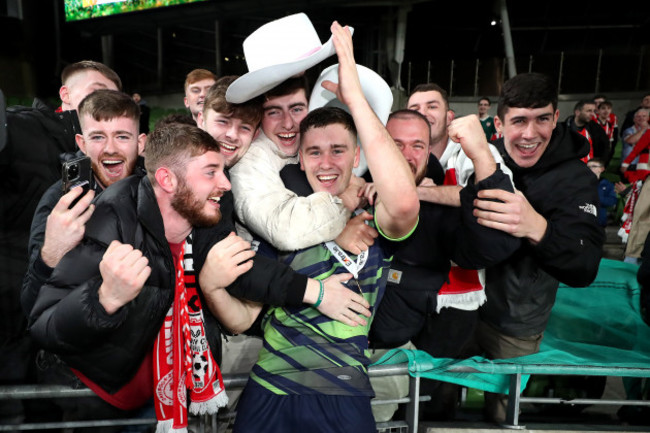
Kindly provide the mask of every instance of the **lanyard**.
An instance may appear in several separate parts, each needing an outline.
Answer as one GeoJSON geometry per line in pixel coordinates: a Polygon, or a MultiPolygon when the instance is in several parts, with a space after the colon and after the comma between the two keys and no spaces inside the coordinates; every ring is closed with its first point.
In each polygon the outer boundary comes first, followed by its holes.
{"type": "Polygon", "coordinates": [[[358,279],[358,275],[361,270],[365,265],[367,260],[368,254],[368,250],[362,252],[357,256],[357,260],[356,262],[351,259],[346,252],[333,241],[325,242],[325,245],[332,254],[346,269],[349,272],[353,275],[355,279],[358,279]]]}

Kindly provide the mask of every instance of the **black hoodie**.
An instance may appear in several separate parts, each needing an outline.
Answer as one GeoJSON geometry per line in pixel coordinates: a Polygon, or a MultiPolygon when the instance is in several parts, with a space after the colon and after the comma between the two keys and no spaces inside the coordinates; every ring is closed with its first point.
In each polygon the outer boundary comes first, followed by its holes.
{"type": "Polygon", "coordinates": [[[495,144],[513,174],[513,180],[516,188],[523,193],[534,209],[547,220],[548,225],[545,235],[536,246],[525,240],[520,249],[505,261],[486,270],[486,293],[488,301],[480,309],[481,319],[506,335],[517,337],[532,336],[541,333],[545,329],[555,298],[559,282],[575,287],[587,286],[595,279],[600,261],[605,237],[603,228],[598,225],[597,217],[598,199],[598,180],[580,159],[589,152],[589,144],[581,135],[562,124],[557,124],[545,153],[534,166],[527,168],[519,167],[505,151],[503,139],[499,139],[495,144]]]}

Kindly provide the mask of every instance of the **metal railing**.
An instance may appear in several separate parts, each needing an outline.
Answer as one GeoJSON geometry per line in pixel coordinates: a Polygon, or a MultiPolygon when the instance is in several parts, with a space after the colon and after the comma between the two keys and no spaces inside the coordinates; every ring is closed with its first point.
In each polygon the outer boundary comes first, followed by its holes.
{"type": "MultiPolygon", "coordinates": [[[[93,391],[87,388],[75,389],[61,385],[15,385],[11,386],[0,386],[0,400],[18,400],[64,398],[96,397],[93,391]]],[[[0,424],[0,431],[24,431],[69,428],[87,428],[117,426],[152,425],[156,423],[156,418],[122,419],[49,422],[14,424],[0,424]]],[[[418,428],[419,406],[417,402],[430,400],[430,396],[419,396],[420,381],[419,377],[409,377],[409,393],[407,397],[398,399],[372,400],[371,405],[402,403],[407,403],[407,415],[405,421],[391,421],[377,424],[378,430],[404,429],[408,432],[417,432],[418,428]]],[[[230,423],[236,414],[231,411],[226,411],[218,414],[194,417],[199,433],[211,432],[216,433],[220,422],[230,423]]],[[[408,364],[402,364],[370,366],[368,371],[369,377],[378,377],[408,375],[408,364]]],[[[243,389],[248,379],[248,374],[239,374],[235,375],[224,375],[223,379],[226,390],[243,389]]]]}

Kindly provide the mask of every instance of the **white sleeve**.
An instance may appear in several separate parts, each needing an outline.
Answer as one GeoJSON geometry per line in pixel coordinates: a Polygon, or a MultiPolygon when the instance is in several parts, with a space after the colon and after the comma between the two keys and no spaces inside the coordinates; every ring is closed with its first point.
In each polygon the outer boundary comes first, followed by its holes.
{"type": "Polygon", "coordinates": [[[331,240],[340,234],[349,219],[350,213],[343,205],[340,199],[323,192],[313,194],[307,197],[299,197],[285,187],[279,173],[284,164],[278,156],[260,146],[251,146],[248,152],[230,171],[233,195],[235,199],[235,211],[244,225],[282,251],[293,251],[331,240]]]}

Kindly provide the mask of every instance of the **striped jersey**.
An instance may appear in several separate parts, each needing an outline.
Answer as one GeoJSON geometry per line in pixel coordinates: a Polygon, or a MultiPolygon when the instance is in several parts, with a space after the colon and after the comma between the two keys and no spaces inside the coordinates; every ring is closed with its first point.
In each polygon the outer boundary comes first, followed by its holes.
{"type": "MultiPolygon", "coordinates": [[[[361,396],[374,396],[367,374],[367,368],[370,362],[367,355],[368,347],[368,334],[371,320],[364,326],[349,326],[322,315],[317,309],[310,306],[295,307],[270,307],[263,320],[264,344],[257,363],[252,369],[251,379],[272,392],[281,395],[296,394],[300,395],[315,394],[361,396]]],[[[384,292],[395,243],[379,235],[374,245],[370,247],[366,263],[360,271],[358,279],[352,279],[345,284],[351,291],[360,292],[368,302],[373,313],[384,292]]],[[[315,246],[280,256],[281,260],[298,272],[320,281],[334,274],[349,272],[323,243],[315,246]]],[[[354,262],[357,256],[349,255],[354,262]]]]}

